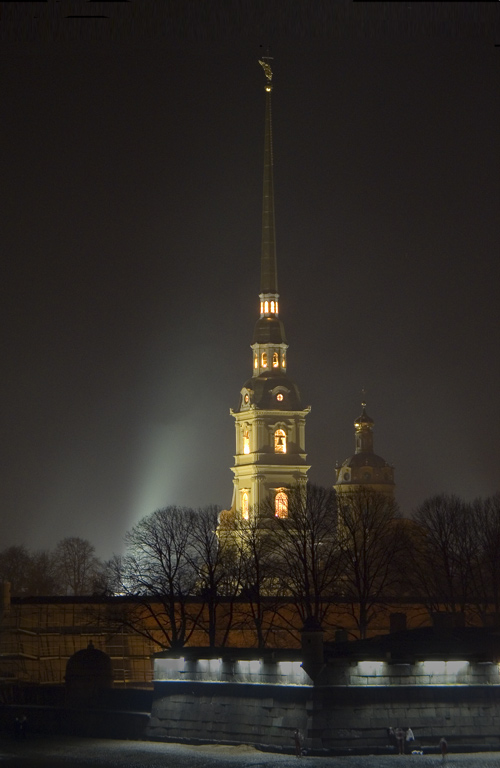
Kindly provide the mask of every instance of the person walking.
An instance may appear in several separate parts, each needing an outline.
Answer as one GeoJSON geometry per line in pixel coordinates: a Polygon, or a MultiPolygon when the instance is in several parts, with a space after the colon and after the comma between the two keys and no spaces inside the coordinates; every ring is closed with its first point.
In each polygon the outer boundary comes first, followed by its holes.
{"type": "Polygon", "coordinates": [[[442,762],[444,763],[445,762],[448,749],[448,747],[446,739],[444,737],[440,739],[439,745],[442,757],[442,762]]]}
{"type": "Polygon", "coordinates": [[[410,755],[412,748],[413,744],[415,740],[415,737],[413,732],[411,728],[407,727],[403,730],[405,730],[405,742],[406,750],[410,755]]]}
{"type": "Polygon", "coordinates": [[[294,733],[294,737],[295,751],[296,757],[301,757],[302,755],[302,748],[300,734],[298,729],[295,729],[294,733]]]}
{"type": "Polygon", "coordinates": [[[403,728],[398,727],[395,731],[395,735],[397,744],[398,752],[400,755],[404,754],[404,739],[405,735],[403,730],[401,729],[403,728]]]}

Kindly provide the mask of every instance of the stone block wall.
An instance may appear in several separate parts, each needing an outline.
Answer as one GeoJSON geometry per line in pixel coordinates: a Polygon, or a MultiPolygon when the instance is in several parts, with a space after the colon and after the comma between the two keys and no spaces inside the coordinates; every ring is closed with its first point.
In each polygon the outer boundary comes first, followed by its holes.
{"type": "Polygon", "coordinates": [[[445,737],[451,746],[489,746],[493,749],[500,748],[500,686],[379,686],[355,687],[331,686],[319,687],[218,683],[159,682],[155,686],[155,698],[147,737],[155,739],[248,743],[293,749],[293,729],[298,728],[303,735],[305,748],[316,750],[327,750],[333,753],[354,749],[373,749],[389,752],[394,750],[386,731],[390,727],[411,727],[416,737],[415,746],[436,747],[441,737],[445,737]]]}
{"type": "Polygon", "coordinates": [[[163,738],[260,744],[293,748],[293,729],[298,728],[304,735],[308,727],[308,712],[311,708],[312,688],[299,686],[293,688],[279,685],[271,686],[240,683],[158,682],[155,686],[155,697],[148,732],[149,737],[155,739],[163,738]]]}

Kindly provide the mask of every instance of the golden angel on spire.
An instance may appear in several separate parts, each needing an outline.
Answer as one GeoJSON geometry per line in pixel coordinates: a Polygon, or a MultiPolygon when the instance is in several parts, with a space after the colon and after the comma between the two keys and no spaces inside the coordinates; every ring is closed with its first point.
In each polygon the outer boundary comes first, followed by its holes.
{"type": "Polygon", "coordinates": [[[268,82],[270,84],[272,80],[272,70],[270,65],[267,61],[259,60],[260,65],[262,66],[268,82]]]}

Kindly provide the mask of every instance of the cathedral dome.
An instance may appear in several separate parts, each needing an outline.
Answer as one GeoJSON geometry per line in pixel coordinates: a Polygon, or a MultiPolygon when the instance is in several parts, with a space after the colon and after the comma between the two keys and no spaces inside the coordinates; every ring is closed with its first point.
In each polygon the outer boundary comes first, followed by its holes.
{"type": "Polygon", "coordinates": [[[260,409],[279,410],[287,411],[292,410],[299,410],[303,408],[299,391],[297,385],[280,371],[270,370],[248,380],[243,387],[238,410],[253,407],[260,409]]]}
{"type": "Polygon", "coordinates": [[[281,320],[275,316],[263,316],[258,319],[255,325],[253,335],[252,344],[286,344],[286,340],[284,326],[281,320]]]}
{"type": "Polygon", "coordinates": [[[373,428],[374,422],[371,418],[366,412],[366,407],[364,403],[362,405],[362,412],[360,416],[355,420],[354,425],[357,431],[364,428],[373,428]]]}
{"type": "Polygon", "coordinates": [[[363,452],[356,453],[347,459],[342,463],[342,467],[360,467],[365,466],[378,467],[388,467],[390,466],[385,459],[373,453],[363,452]]]}
{"type": "Polygon", "coordinates": [[[374,421],[366,412],[366,405],[363,401],[361,415],[354,421],[355,433],[355,453],[344,461],[341,465],[337,465],[336,471],[337,475],[335,485],[337,492],[350,492],[362,486],[387,494],[392,496],[394,487],[394,469],[386,460],[374,453],[373,448],[373,431],[374,421]]]}

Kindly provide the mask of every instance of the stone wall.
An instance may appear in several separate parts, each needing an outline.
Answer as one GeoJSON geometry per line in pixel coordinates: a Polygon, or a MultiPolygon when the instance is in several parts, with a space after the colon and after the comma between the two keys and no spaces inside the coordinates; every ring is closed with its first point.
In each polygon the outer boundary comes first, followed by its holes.
{"type": "Polygon", "coordinates": [[[155,686],[155,698],[147,736],[154,739],[178,739],[272,745],[276,747],[293,747],[293,730],[298,727],[304,734],[308,727],[308,713],[311,704],[312,688],[299,686],[293,689],[279,685],[260,685],[240,683],[214,683],[158,682],[155,686]]]}
{"type": "Polygon", "coordinates": [[[451,748],[473,746],[500,748],[500,683],[498,665],[460,661],[432,661],[409,664],[389,664],[379,661],[338,661],[326,665],[321,676],[322,684],[313,685],[297,660],[225,660],[221,659],[156,659],[154,700],[148,734],[150,738],[176,740],[251,743],[293,750],[293,734],[295,727],[301,731],[306,749],[320,752],[326,750],[333,754],[352,750],[390,752],[395,750],[387,734],[387,728],[411,727],[416,737],[414,747],[435,748],[444,735],[451,748]]]}
{"type": "Polygon", "coordinates": [[[164,682],[155,684],[155,698],[147,737],[155,739],[248,743],[293,749],[293,730],[298,727],[304,737],[304,746],[315,751],[345,752],[354,749],[388,752],[395,750],[386,732],[389,727],[411,727],[417,739],[413,747],[437,747],[440,738],[444,736],[451,747],[474,746],[500,748],[500,686],[390,686],[356,687],[328,686],[317,688],[302,686],[289,687],[276,685],[164,682]]]}

